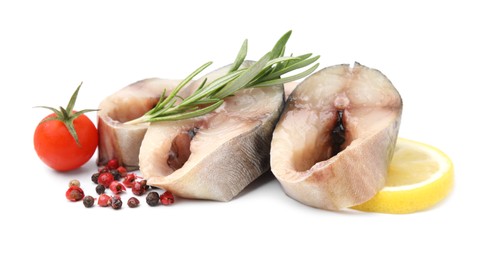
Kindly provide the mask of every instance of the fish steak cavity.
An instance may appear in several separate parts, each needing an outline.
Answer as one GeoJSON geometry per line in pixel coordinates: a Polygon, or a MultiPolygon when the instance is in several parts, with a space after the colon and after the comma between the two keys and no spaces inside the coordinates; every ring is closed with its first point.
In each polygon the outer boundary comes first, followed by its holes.
{"type": "Polygon", "coordinates": [[[400,124],[402,109],[402,101],[399,93],[387,77],[377,70],[356,63],[352,66],[346,65],[338,65],[325,68],[311,75],[298,85],[289,97],[279,121],[274,131],[271,147],[271,169],[288,196],[302,203],[313,207],[332,210],[337,210],[363,203],[373,197],[385,184],[388,168],[394,149],[400,124]]]}
{"type": "MultiPolygon", "coordinates": [[[[141,145],[139,157],[140,170],[148,185],[155,186],[169,191],[178,196],[186,198],[222,201],[229,201],[239,194],[245,187],[261,175],[270,169],[269,156],[271,140],[274,127],[284,107],[284,89],[282,84],[267,87],[255,88],[248,88],[237,91],[234,95],[226,98],[224,103],[213,112],[195,118],[176,121],[154,122],[150,124],[141,145]]],[[[207,83],[225,74],[231,66],[227,66],[210,73],[187,87],[193,91],[199,86],[203,79],[207,77],[207,83]]],[[[251,62],[246,62],[241,66],[248,66],[251,62]]]]}
{"type": "MultiPolygon", "coordinates": [[[[99,105],[98,118],[98,131],[99,135],[98,156],[98,165],[105,165],[110,159],[117,159],[119,163],[129,170],[136,170],[139,166],[139,154],[141,143],[147,130],[149,123],[135,124],[124,124],[143,115],[157,104],[160,96],[165,89],[168,94],[181,82],[178,80],[151,78],[136,82],[125,87],[105,98],[99,105]]],[[[179,94],[184,96],[184,93],[179,94]]]]}

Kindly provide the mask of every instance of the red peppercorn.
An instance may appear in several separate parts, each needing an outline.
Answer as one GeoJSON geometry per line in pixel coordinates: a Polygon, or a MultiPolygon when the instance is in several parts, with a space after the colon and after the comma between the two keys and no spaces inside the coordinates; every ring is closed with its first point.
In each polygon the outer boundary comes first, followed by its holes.
{"type": "Polygon", "coordinates": [[[111,170],[116,169],[119,167],[119,163],[117,159],[112,159],[110,160],[109,160],[106,166],[107,168],[111,170]]]}
{"type": "Polygon", "coordinates": [[[146,180],[141,180],[143,181],[135,182],[132,188],[132,190],[133,194],[137,195],[141,195],[145,193],[146,191],[146,180]]]}
{"type": "Polygon", "coordinates": [[[102,207],[106,207],[111,205],[111,196],[110,196],[106,194],[101,194],[98,199],[98,205],[102,207]]]}
{"type": "Polygon", "coordinates": [[[139,177],[134,173],[129,173],[131,174],[127,174],[124,179],[123,182],[124,185],[129,188],[133,187],[133,184],[134,186],[136,179],[139,177]]]}
{"type": "Polygon", "coordinates": [[[160,200],[161,204],[165,205],[169,205],[174,203],[174,197],[172,193],[168,191],[167,191],[160,195],[160,200]]]}
{"type": "Polygon", "coordinates": [[[101,173],[98,178],[98,183],[106,187],[110,187],[109,186],[114,180],[114,176],[110,173],[101,173]]]}
{"type": "Polygon", "coordinates": [[[102,173],[109,172],[109,168],[106,166],[102,166],[104,167],[100,167],[98,170],[98,173],[102,173]]]}
{"type": "Polygon", "coordinates": [[[114,194],[118,194],[126,190],[125,186],[119,182],[118,181],[114,181],[110,184],[109,188],[114,194]]]}
{"type": "Polygon", "coordinates": [[[121,177],[126,177],[128,173],[125,167],[121,166],[120,165],[117,169],[118,172],[120,173],[121,177]]]}
{"type": "Polygon", "coordinates": [[[74,201],[78,201],[83,199],[84,197],[84,193],[82,189],[80,187],[76,186],[72,186],[67,190],[65,195],[67,199],[74,202],[74,201]]]}

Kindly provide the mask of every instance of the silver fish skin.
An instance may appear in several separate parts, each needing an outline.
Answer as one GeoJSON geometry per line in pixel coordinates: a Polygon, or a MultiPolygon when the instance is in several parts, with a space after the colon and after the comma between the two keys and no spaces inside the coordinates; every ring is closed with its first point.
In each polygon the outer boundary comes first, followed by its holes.
{"type": "Polygon", "coordinates": [[[98,131],[99,135],[98,156],[97,165],[105,165],[110,159],[117,159],[121,165],[125,166],[129,170],[137,170],[139,166],[138,158],[141,144],[149,124],[145,123],[133,125],[125,124],[125,122],[138,118],[155,106],[164,90],[167,96],[180,82],[180,80],[150,78],[138,81],[123,88],[104,99],[99,105],[98,118],[98,131]]]}
{"type": "MultiPolygon", "coordinates": [[[[142,142],[139,159],[142,176],[148,181],[148,185],[154,186],[170,191],[176,195],[185,198],[221,201],[230,201],[240,193],[244,188],[270,168],[269,159],[270,144],[274,127],[284,106],[284,89],[282,84],[269,87],[244,89],[225,99],[223,105],[211,113],[195,118],[180,121],[151,123],[142,142]]],[[[208,75],[208,82],[218,75],[222,75],[230,67],[226,66],[208,75]]],[[[194,83],[190,88],[196,89],[200,81],[194,83]]],[[[248,66],[250,62],[243,65],[248,66]]]]}

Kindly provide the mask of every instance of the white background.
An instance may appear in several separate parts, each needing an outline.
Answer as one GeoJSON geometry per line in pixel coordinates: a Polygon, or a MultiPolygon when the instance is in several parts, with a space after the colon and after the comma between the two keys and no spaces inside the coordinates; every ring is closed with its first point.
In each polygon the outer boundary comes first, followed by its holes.
{"type": "Polygon", "coordinates": [[[469,1],[402,1],[317,1],[215,1],[128,2],[122,1],[82,1],[75,3],[64,1],[0,2],[0,77],[2,125],[1,144],[3,149],[0,226],[0,259],[42,258],[47,259],[186,259],[272,259],[283,258],[306,259],[372,258],[379,259],[416,259],[448,257],[452,259],[483,259],[484,218],[483,119],[484,18],[482,5],[469,1]],[[334,212],[319,210],[302,205],[286,196],[275,179],[269,176],[259,179],[240,196],[228,203],[180,200],[170,207],[149,208],[144,201],[138,209],[123,208],[119,211],[102,208],[85,209],[81,203],[69,203],[63,195],[71,178],[79,178],[87,193],[95,194],[90,175],[96,170],[95,158],[79,170],[69,173],[57,173],[46,167],[36,156],[32,142],[33,132],[38,121],[48,114],[48,110],[32,109],[35,105],[65,106],[75,87],[83,81],[76,108],[96,108],[104,97],[133,82],[148,77],[181,78],[203,63],[213,60],[212,69],[231,63],[243,39],[249,39],[249,59],[257,59],[270,49],[278,38],[289,29],[294,30],[286,50],[296,54],[311,52],[321,55],[321,67],[357,61],[367,66],[379,69],[390,78],[403,97],[404,107],[400,136],[432,144],[447,153],[455,164],[455,186],[451,196],[431,210],[409,215],[393,215],[362,213],[350,211],[334,212]]]}

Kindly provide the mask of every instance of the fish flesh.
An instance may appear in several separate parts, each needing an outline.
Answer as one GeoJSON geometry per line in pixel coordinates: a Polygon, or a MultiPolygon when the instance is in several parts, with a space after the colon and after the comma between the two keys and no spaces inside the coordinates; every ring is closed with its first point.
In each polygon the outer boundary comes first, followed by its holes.
{"type": "MultiPolygon", "coordinates": [[[[98,156],[97,165],[105,165],[110,159],[117,159],[119,163],[129,170],[136,170],[139,166],[139,152],[141,144],[148,127],[149,123],[135,124],[124,124],[143,115],[157,104],[161,94],[166,90],[166,96],[180,83],[180,80],[150,78],[136,82],[125,87],[107,97],[100,103],[98,114],[98,131],[99,135],[98,156]]],[[[189,94],[181,92],[181,96],[189,94]]]]}
{"type": "MultiPolygon", "coordinates": [[[[169,122],[155,122],[150,124],[141,145],[139,159],[140,171],[147,184],[168,190],[178,196],[186,198],[225,201],[231,200],[236,196],[250,183],[270,169],[269,156],[271,139],[274,127],[284,106],[284,89],[282,84],[268,87],[243,89],[236,92],[233,96],[227,97],[222,105],[213,112],[195,118],[169,122]]],[[[208,78],[207,83],[226,73],[231,66],[226,66],[213,72],[193,83],[188,88],[193,90],[197,88],[203,78],[208,78]]],[[[249,66],[250,62],[244,62],[241,67],[249,66]]]]}
{"type": "Polygon", "coordinates": [[[399,93],[388,78],[378,70],[356,63],[352,65],[337,65],[325,68],[311,75],[298,85],[290,95],[280,119],[275,128],[271,145],[271,170],[288,196],[302,203],[313,207],[332,210],[337,210],[360,204],[370,199],[384,186],[387,175],[387,171],[393,152],[400,125],[403,104],[399,93]]]}

